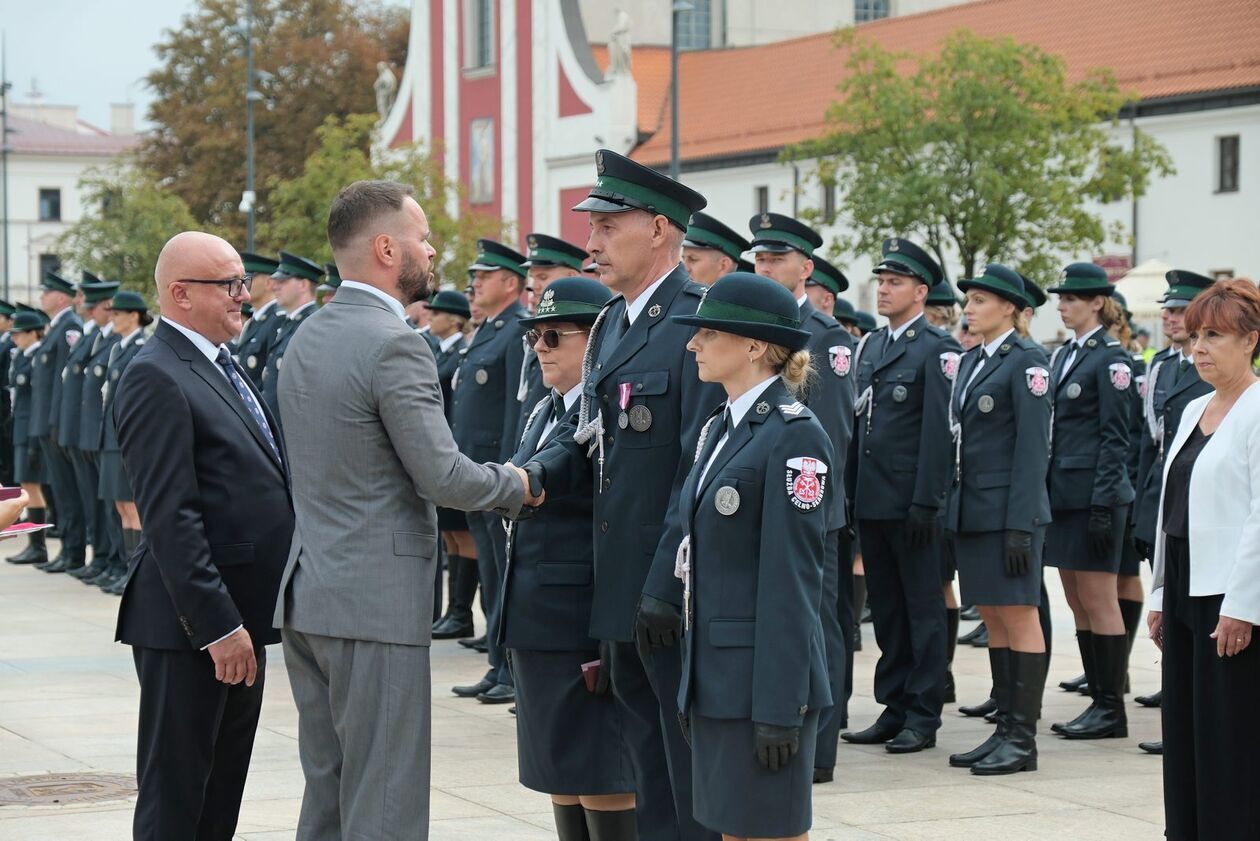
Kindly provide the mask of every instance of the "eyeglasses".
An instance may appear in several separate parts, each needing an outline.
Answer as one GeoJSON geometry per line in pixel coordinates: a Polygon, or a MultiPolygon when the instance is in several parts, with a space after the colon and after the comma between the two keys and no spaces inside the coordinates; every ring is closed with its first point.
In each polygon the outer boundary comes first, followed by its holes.
{"type": "Polygon", "coordinates": [[[213,285],[225,288],[229,297],[235,298],[240,296],[243,290],[248,291],[252,288],[253,275],[243,275],[245,276],[223,279],[210,280],[194,279],[180,279],[176,282],[206,285],[213,285]]]}
{"type": "Polygon", "coordinates": [[[560,331],[553,329],[549,329],[541,332],[534,330],[529,330],[526,334],[526,339],[530,346],[535,346],[540,338],[548,349],[556,349],[559,345],[560,341],[560,337],[575,334],[586,334],[586,330],[578,329],[567,331],[560,331]]]}

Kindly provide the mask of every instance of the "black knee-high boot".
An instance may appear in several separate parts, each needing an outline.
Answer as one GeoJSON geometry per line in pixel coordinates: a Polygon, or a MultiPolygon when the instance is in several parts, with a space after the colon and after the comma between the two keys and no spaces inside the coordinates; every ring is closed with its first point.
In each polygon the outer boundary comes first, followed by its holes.
{"type": "Polygon", "coordinates": [[[590,835],[590,841],[637,841],[637,827],[634,809],[619,811],[599,811],[587,810],[585,814],[590,835]]]}
{"type": "Polygon", "coordinates": [[[1132,651],[1138,631],[1142,623],[1142,616],[1144,609],[1144,602],[1124,599],[1119,599],[1119,606],[1127,637],[1126,672],[1123,690],[1125,694],[1129,694],[1131,687],[1127,667],[1128,659],[1132,651]]]}
{"type": "Polygon", "coordinates": [[[956,651],[960,617],[960,608],[946,608],[947,630],[947,659],[945,672],[944,703],[956,703],[956,690],[952,667],[956,651]]]}
{"type": "Polygon", "coordinates": [[[553,803],[553,812],[559,841],[590,841],[591,837],[587,829],[586,812],[580,804],[564,805],[553,803]]]}
{"type": "MultiPolygon", "coordinates": [[[[46,530],[39,531],[30,533],[28,546],[22,552],[7,558],[8,562],[15,564],[33,564],[44,563],[48,561],[46,542],[46,530]]],[[[46,522],[45,518],[46,512],[45,508],[27,507],[27,522],[34,524],[42,524],[46,522]]]]}
{"type": "Polygon", "coordinates": [[[1003,716],[1006,726],[1006,737],[994,751],[971,768],[971,773],[982,776],[1011,774],[1021,771],[1036,771],[1037,765],[1036,726],[1040,717],[1047,663],[1045,653],[1029,653],[1012,651],[1009,655],[1011,666],[1010,706],[1003,716]]]}
{"type": "Polygon", "coordinates": [[[852,650],[856,652],[862,650],[862,637],[861,628],[863,611],[866,604],[866,590],[865,575],[856,575],[852,576],[853,584],[852,595],[853,615],[853,641],[852,650]]]}
{"type": "Polygon", "coordinates": [[[1094,713],[1078,723],[1065,726],[1060,734],[1070,739],[1127,738],[1127,718],[1123,692],[1128,660],[1128,640],[1126,634],[1112,635],[1095,634],[1091,635],[1094,654],[1094,673],[1091,677],[1091,686],[1097,686],[1094,713]]]}
{"type": "Polygon", "coordinates": [[[1091,631],[1078,629],[1076,635],[1084,672],[1083,677],[1090,687],[1091,695],[1095,699],[1086,710],[1069,722],[1052,724],[1051,728],[1052,732],[1062,734],[1067,727],[1080,724],[1095,711],[1097,705],[1095,693],[1097,685],[1095,671],[1095,653],[1093,643],[1093,635],[1091,631]]]}
{"type": "Polygon", "coordinates": [[[1006,737],[1007,714],[1011,704],[1011,653],[1009,648],[996,648],[990,647],[988,651],[992,676],[992,699],[997,712],[997,726],[993,734],[984,742],[974,749],[965,753],[950,755],[949,764],[954,767],[971,767],[995,751],[1006,737]]]}

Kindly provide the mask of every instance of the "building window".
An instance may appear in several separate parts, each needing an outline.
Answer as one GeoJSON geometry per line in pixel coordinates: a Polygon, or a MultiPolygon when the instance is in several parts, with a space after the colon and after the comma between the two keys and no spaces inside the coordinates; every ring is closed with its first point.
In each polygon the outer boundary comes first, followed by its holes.
{"type": "Polygon", "coordinates": [[[858,24],[884,19],[890,17],[890,0],[854,0],[854,22],[858,24]]]}
{"type": "Polygon", "coordinates": [[[836,215],[836,187],[834,183],[829,183],[825,182],[821,184],[822,190],[822,201],[821,203],[823,216],[827,224],[834,223],[836,215]]]}
{"type": "Polygon", "coordinates": [[[464,0],[464,69],[471,70],[490,68],[494,63],[494,0],[464,0]]]}
{"type": "Polygon", "coordinates": [[[50,222],[61,221],[61,189],[40,188],[39,193],[39,221],[50,222]]]}
{"type": "Polygon", "coordinates": [[[39,279],[42,280],[46,272],[60,273],[61,269],[61,261],[58,255],[45,253],[39,255],[39,279]]]}
{"type": "Polygon", "coordinates": [[[678,13],[678,49],[683,50],[709,49],[713,45],[711,27],[713,17],[711,0],[688,0],[692,8],[678,13]]]}
{"type": "Polygon", "coordinates": [[[1227,280],[1235,278],[1235,273],[1233,269],[1212,269],[1209,273],[1213,280],[1227,280]]]}
{"type": "Polygon", "coordinates": [[[469,135],[469,154],[470,176],[469,203],[474,204],[484,204],[493,202],[495,194],[495,165],[494,152],[495,148],[494,121],[491,117],[471,121],[469,135]]]}
{"type": "Polygon", "coordinates": [[[1216,191],[1221,193],[1230,192],[1235,192],[1239,190],[1239,145],[1240,139],[1238,135],[1217,137],[1217,155],[1218,169],[1216,191]]]}
{"type": "Polygon", "coordinates": [[[769,211],[769,195],[767,186],[756,186],[755,191],[756,213],[765,213],[769,211]]]}

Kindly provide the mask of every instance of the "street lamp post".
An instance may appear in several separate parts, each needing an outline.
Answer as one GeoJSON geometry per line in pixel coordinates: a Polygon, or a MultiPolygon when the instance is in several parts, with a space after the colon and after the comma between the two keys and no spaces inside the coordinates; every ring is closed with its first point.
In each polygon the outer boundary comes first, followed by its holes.
{"type": "Polygon", "coordinates": [[[679,180],[679,163],[678,140],[679,123],[678,47],[679,16],[681,12],[690,11],[695,8],[692,3],[681,0],[675,0],[672,7],[670,54],[671,58],[671,73],[670,90],[671,112],[670,157],[670,177],[679,180]]]}
{"type": "Polygon", "coordinates": [[[9,142],[9,131],[7,120],[8,92],[12,86],[7,79],[7,59],[3,35],[0,33],[0,192],[2,192],[3,230],[2,246],[3,250],[3,292],[5,300],[9,298],[10,289],[9,258],[9,231],[10,225],[8,179],[8,160],[11,149],[9,142]]]}
{"type": "Polygon", "coordinates": [[[262,98],[261,94],[254,89],[255,78],[252,43],[252,25],[254,13],[254,4],[252,0],[247,3],[247,11],[245,31],[245,44],[247,67],[246,104],[246,184],[241,204],[247,215],[246,251],[253,252],[255,247],[255,194],[254,103],[262,98]]]}

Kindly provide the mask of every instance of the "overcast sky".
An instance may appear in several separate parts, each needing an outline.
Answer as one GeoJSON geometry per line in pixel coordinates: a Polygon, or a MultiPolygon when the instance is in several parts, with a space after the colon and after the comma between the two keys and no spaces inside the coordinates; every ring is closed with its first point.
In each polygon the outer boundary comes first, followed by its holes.
{"type": "MultiPolygon", "coordinates": [[[[0,0],[0,29],[4,31],[7,72],[15,102],[26,102],[34,83],[47,103],[79,106],[79,117],[108,130],[111,103],[135,102],[137,120],[143,123],[150,95],[141,79],[157,64],[152,45],[160,39],[164,30],[177,26],[185,13],[196,6],[195,0],[0,0]]],[[[392,5],[411,6],[410,0],[384,0],[392,5]]]]}

